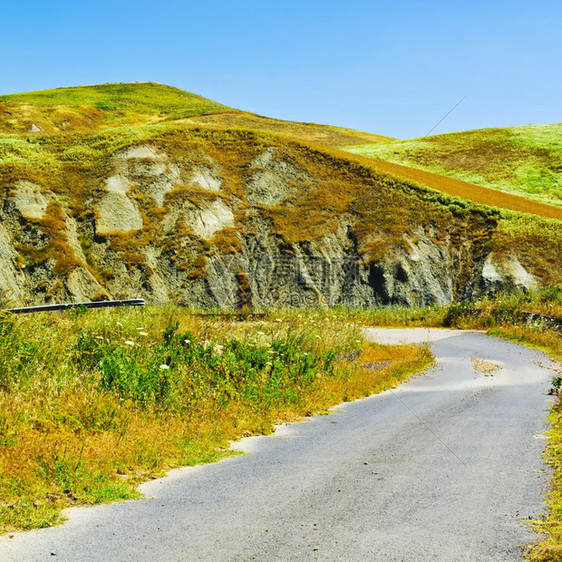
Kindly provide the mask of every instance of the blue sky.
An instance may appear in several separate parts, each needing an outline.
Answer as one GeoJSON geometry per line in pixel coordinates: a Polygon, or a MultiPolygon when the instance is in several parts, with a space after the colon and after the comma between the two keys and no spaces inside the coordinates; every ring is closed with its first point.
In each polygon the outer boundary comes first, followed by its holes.
{"type": "Polygon", "coordinates": [[[277,118],[332,124],[403,138],[425,135],[464,95],[465,99],[434,132],[562,121],[562,2],[547,0],[524,2],[519,0],[415,1],[314,0],[252,1],[128,1],[6,0],[2,5],[0,94],[66,86],[121,81],[155,81],[185,89],[234,107],[277,118]]]}

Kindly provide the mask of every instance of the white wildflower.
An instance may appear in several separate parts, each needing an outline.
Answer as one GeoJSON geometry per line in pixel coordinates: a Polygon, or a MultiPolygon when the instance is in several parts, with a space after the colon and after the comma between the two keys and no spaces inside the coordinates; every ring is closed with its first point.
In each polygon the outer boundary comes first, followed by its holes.
{"type": "Polygon", "coordinates": [[[142,336],[148,336],[148,333],[147,333],[143,331],[139,331],[139,335],[142,336]]]}
{"type": "Polygon", "coordinates": [[[134,342],[130,340],[126,340],[124,343],[125,345],[134,346],[135,344],[134,342]]]}
{"type": "Polygon", "coordinates": [[[169,365],[165,364],[161,364],[159,368],[161,370],[166,370],[170,369],[169,365]]]}
{"type": "Polygon", "coordinates": [[[184,339],[184,343],[186,344],[190,344],[191,343],[190,340],[186,339],[184,339]]]}

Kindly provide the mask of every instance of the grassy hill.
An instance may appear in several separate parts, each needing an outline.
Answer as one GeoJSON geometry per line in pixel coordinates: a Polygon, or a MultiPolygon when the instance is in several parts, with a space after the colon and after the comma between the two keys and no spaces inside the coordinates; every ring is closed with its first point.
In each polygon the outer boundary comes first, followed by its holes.
{"type": "MultiPolygon", "coordinates": [[[[70,315],[18,316],[0,313],[0,408],[5,441],[0,449],[0,531],[46,526],[57,521],[62,507],[136,497],[133,485],[175,466],[212,461],[225,455],[228,441],[248,433],[268,432],[273,424],[387,387],[429,360],[423,349],[362,347],[353,323],[435,322],[449,325],[460,318],[466,327],[490,327],[515,317],[510,308],[556,314],[560,307],[559,291],[532,292],[542,285],[562,286],[562,231],[559,220],[496,208],[514,201],[512,193],[491,201],[486,190],[480,204],[459,198],[463,181],[345,152],[338,145],[395,146],[381,136],[322,125],[280,121],[236,110],[183,91],[152,83],[112,84],[0,96],[0,308],[43,303],[138,297],[166,307],[134,311],[73,311],[70,315]],[[480,299],[481,315],[464,317],[465,303],[446,309],[401,310],[393,307],[457,303],[472,297],[480,299]],[[485,295],[526,290],[521,300],[486,301],[485,295]],[[206,310],[202,313],[188,313],[185,307],[206,310]]],[[[521,209],[548,216],[548,209],[523,201],[521,209]]],[[[467,200],[475,195],[474,184],[467,184],[467,200]]],[[[541,332],[533,344],[542,345],[547,337],[541,332]]],[[[527,337],[523,330],[512,337],[527,337]]]]}
{"type": "Polygon", "coordinates": [[[230,109],[218,103],[177,88],[149,82],[145,83],[110,83],[101,85],[70,87],[15,94],[11,94],[0,96],[0,102],[8,102],[28,104],[45,107],[61,106],[76,107],[93,106],[103,110],[129,110],[144,114],[156,115],[160,114],[175,115],[187,110],[191,114],[211,113],[230,109]]]}
{"type": "Polygon", "coordinates": [[[169,121],[184,120],[188,123],[224,129],[232,128],[271,131],[281,135],[331,146],[351,145],[391,140],[387,137],[331,126],[278,120],[236,110],[184,90],[150,82],[142,83],[113,83],[100,85],[63,88],[0,96],[0,133],[16,134],[43,133],[88,133],[125,125],[138,125],[169,121]]]}
{"type": "Polygon", "coordinates": [[[431,172],[527,198],[534,201],[562,208],[562,123],[557,124],[524,126],[507,128],[486,129],[432,136],[421,139],[397,140],[347,148],[350,152],[431,172]]]}
{"type": "Polygon", "coordinates": [[[361,147],[356,152],[355,147],[348,147],[344,150],[349,154],[353,153],[355,160],[365,166],[370,167],[386,175],[417,183],[445,194],[475,203],[523,213],[528,213],[547,218],[562,220],[562,207],[555,206],[531,199],[525,196],[494,189],[449,176],[411,166],[407,166],[390,161],[378,159],[371,156],[361,156],[361,147]]]}
{"type": "Polygon", "coordinates": [[[63,133],[90,134],[112,128],[163,123],[227,130],[264,131],[295,140],[331,148],[344,147],[350,152],[368,157],[362,164],[386,174],[416,182],[449,195],[519,212],[527,212],[550,218],[562,219],[560,178],[557,172],[560,160],[560,127],[556,125],[540,127],[474,131],[403,141],[398,141],[379,135],[326,125],[278,120],[230,108],[219,103],[176,88],[148,82],[144,83],[121,83],[74,87],[0,96],[0,133],[22,136],[63,133]],[[506,140],[509,131],[518,147],[518,153],[506,140]],[[502,190],[491,191],[490,187],[502,190]]]}
{"type": "Polygon", "coordinates": [[[34,125],[43,133],[66,132],[90,132],[124,124],[137,124],[169,119],[177,119],[197,115],[233,110],[216,102],[176,88],[153,83],[116,83],[96,86],[82,86],[0,96],[0,132],[9,133],[29,133],[34,125]]]}
{"type": "Polygon", "coordinates": [[[244,112],[234,112],[192,117],[187,121],[196,124],[224,129],[245,129],[270,132],[294,139],[330,147],[337,147],[347,145],[384,142],[392,140],[388,137],[354,130],[331,126],[311,123],[303,123],[278,120],[244,112]]]}

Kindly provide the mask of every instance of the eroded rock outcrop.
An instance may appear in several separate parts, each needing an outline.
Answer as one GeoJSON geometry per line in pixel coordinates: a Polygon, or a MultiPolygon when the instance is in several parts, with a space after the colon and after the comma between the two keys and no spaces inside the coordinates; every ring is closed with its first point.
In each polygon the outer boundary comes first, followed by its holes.
{"type": "MultiPolygon", "coordinates": [[[[187,306],[231,308],[246,305],[258,308],[273,306],[350,306],[443,304],[505,290],[527,290],[538,286],[541,280],[524,266],[518,253],[498,254],[490,245],[495,221],[479,215],[453,214],[440,220],[421,214],[417,224],[405,224],[403,232],[386,228],[385,213],[390,217],[395,202],[382,190],[372,204],[387,205],[389,210],[379,213],[366,228],[361,210],[353,208],[353,188],[342,182],[342,191],[351,203],[337,201],[338,187],[327,171],[321,178],[275,146],[267,147],[240,164],[230,156],[222,164],[198,147],[178,158],[160,146],[141,144],[117,152],[106,161],[105,176],[93,178],[83,196],[84,204],[77,210],[68,210],[68,198],[47,187],[25,179],[18,180],[6,194],[0,216],[0,294],[13,305],[69,300],[142,297],[153,303],[173,302],[187,306]],[[311,211],[300,214],[302,222],[313,221],[312,235],[286,236],[283,231],[291,212],[298,210],[304,196],[311,211]],[[337,221],[316,216],[315,196],[319,207],[333,207],[337,221]],[[372,249],[376,240],[384,240],[375,253],[372,249]],[[334,193],[334,201],[319,200],[334,193]],[[331,186],[315,194],[325,184],[331,186]]],[[[350,172],[337,181],[347,182],[350,172]]]]}

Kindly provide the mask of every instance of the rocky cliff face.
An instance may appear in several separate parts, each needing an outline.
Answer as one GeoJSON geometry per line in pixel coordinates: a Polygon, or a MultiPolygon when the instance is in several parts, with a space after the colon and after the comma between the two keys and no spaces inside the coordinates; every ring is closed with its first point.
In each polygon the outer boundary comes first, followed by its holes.
{"type": "Polygon", "coordinates": [[[174,302],[185,306],[231,308],[243,306],[349,306],[442,304],[504,290],[525,290],[542,283],[517,252],[498,254],[493,245],[496,220],[481,213],[456,213],[416,197],[414,192],[380,178],[366,177],[362,172],[316,153],[266,138],[248,145],[243,135],[232,141],[232,135],[218,144],[198,139],[178,145],[160,137],[146,142],[132,141],[125,147],[108,153],[87,169],[77,170],[63,160],[56,181],[29,169],[4,181],[4,193],[0,213],[0,290],[5,304],[17,305],[110,298],[145,297],[150,303],[174,302]]]}

